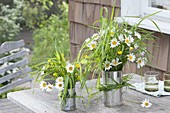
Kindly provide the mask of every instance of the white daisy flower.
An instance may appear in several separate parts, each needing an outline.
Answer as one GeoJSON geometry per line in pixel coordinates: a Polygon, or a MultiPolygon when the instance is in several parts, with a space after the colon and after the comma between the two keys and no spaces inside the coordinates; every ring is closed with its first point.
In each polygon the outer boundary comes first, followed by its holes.
{"type": "Polygon", "coordinates": [[[56,79],[56,83],[61,82],[63,82],[63,77],[59,77],[56,79]]]}
{"type": "Polygon", "coordinates": [[[74,65],[73,65],[69,63],[68,63],[66,67],[67,72],[72,73],[74,70],[74,65]]]}
{"type": "Polygon", "coordinates": [[[127,38],[125,38],[125,42],[129,47],[130,45],[130,40],[127,36],[127,38]]]}
{"type": "Polygon", "coordinates": [[[136,49],[138,49],[139,45],[138,47],[138,44],[135,44],[134,47],[136,49]]]}
{"type": "Polygon", "coordinates": [[[110,36],[113,37],[115,33],[115,28],[113,28],[110,32],[110,36]]]}
{"type": "Polygon", "coordinates": [[[111,63],[113,66],[116,66],[122,63],[123,62],[119,62],[119,58],[115,58],[117,59],[113,59],[111,63]]]}
{"type": "Polygon", "coordinates": [[[134,38],[130,35],[129,36],[130,43],[133,43],[134,42],[134,38]]]}
{"type": "Polygon", "coordinates": [[[130,44],[134,42],[134,40],[132,36],[130,35],[126,38],[125,37],[125,42],[129,47],[130,45],[130,44]]]}
{"type": "Polygon", "coordinates": [[[94,33],[92,36],[92,39],[97,40],[101,37],[100,36],[98,33],[94,33]]]}
{"type": "Polygon", "coordinates": [[[90,40],[90,38],[87,38],[85,41],[87,44],[90,40]]]}
{"type": "Polygon", "coordinates": [[[146,61],[148,60],[145,58],[141,59],[143,58],[138,58],[137,61],[137,68],[140,68],[144,66],[146,61]]]}
{"type": "Polygon", "coordinates": [[[146,55],[145,54],[145,52],[143,51],[139,54],[142,56],[146,55]]]}
{"type": "Polygon", "coordinates": [[[137,68],[140,68],[144,66],[145,65],[145,61],[141,58],[138,58],[137,61],[137,68]]]}
{"type": "Polygon", "coordinates": [[[97,42],[95,41],[90,42],[87,46],[87,47],[91,48],[89,49],[92,50],[96,48],[97,44],[97,42]]]}
{"type": "Polygon", "coordinates": [[[136,31],[134,35],[140,39],[141,39],[141,35],[137,32],[136,31]]]}
{"type": "Polygon", "coordinates": [[[141,106],[145,108],[148,108],[152,106],[152,103],[149,102],[149,99],[145,99],[144,101],[143,99],[141,106]]]}
{"type": "Polygon", "coordinates": [[[105,64],[105,71],[108,70],[110,70],[112,66],[111,65],[109,61],[106,61],[105,64]]]}
{"type": "Polygon", "coordinates": [[[126,55],[128,56],[128,60],[132,62],[134,62],[136,57],[135,56],[133,53],[128,54],[130,55],[126,55]]]}
{"type": "Polygon", "coordinates": [[[41,81],[40,83],[40,87],[42,90],[43,91],[47,89],[47,83],[45,81],[41,81]]]}
{"type": "Polygon", "coordinates": [[[118,37],[118,38],[122,43],[125,39],[124,38],[124,35],[120,34],[118,37]]]}
{"type": "Polygon", "coordinates": [[[53,85],[49,83],[48,83],[46,91],[49,92],[51,92],[53,88],[53,85]]]}
{"type": "Polygon", "coordinates": [[[57,85],[55,86],[59,91],[63,91],[64,89],[64,83],[63,82],[59,82],[55,84],[57,85]]]}
{"type": "Polygon", "coordinates": [[[110,45],[111,43],[111,48],[113,48],[119,45],[121,43],[115,38],[111,40],[110,45]]]}

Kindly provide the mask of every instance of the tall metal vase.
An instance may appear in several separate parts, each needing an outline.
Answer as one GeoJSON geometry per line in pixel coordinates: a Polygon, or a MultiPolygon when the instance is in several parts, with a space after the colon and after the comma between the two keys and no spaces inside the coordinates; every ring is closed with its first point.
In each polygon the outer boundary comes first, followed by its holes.
{"type": "MultiPolygon", "coordinates": [[[[115,89],[108,91],[104,91],[104,103],[105,107],[110,107],[119,106],[123,104],[122,101],[122,89],[115,89]]],[[[117,83],[121,83],[122,79],[122,71],[103,71],[102,77],[103,75],[103,82],[105,85],[109,83],[116,83],[113,81],[119,82],[117,83]]]]}
{"type": "Polygon", "coordinates": [[[71,89],[68,89],[68,95],[72,96],[70,98],[66,98],[65,102],[62,102],[61,107],[62,110],[65,111],[72,111],[76,110],[76,98],[73,96],[76,95],[75,90],[75,88],[71,89]]]}

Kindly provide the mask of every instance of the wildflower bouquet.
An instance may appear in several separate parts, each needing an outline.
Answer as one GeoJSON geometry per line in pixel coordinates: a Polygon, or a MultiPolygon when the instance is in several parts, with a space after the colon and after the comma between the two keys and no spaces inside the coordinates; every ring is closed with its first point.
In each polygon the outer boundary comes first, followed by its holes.
{"type": "Polygon", "coordinates": [[[55,56],[57,57],[53,58],[52,58],[48,60],[49,61],[44,64],[43,63],[43,68],[39,72],[39,76],[37,77],[37,81],[41,81],[40,83],[40,87],[43,91],[50,92],[55,88],[58,89],[59,93],[58,96],[60,97],[61,101],[61,105],[66,105],[66,98],[74,98],[76,97],[75,88],[76,82],[80,80],[79,71],[80,65],[76,63],[70,64],[72,63],[67,62],[64,56],[65,55],[60,52],[56,52],[55,56]],[[55,84],[52,84],[45,82],[47,76],[48,78],[51,74],[51,79],[55,80],[55,84]],[[41,79],[38,79],[39,78],[41,79]]]}
{"type": "MultiPolygon", "coordinates": [[[[116,18],[117,17],[113,18],[114,12],[115,12],[113,7],[111,18],[108,18],[107,14],[108,14],[107,8],[103,8],[101,11],[101,15],[100,20],[96,21],[92,27],[95,28],[96,32],[90,37],[86,39],[82,46],[81,51],[81,53],[89,56],[89,60],[90,60],[93,66],[92,70],[95,72],[99,72],[99,79],[100,77],[100,73],[102,70],[107,72],[114,71],[120,71],[122,70],[124,66],[128,61],[137,63],[137,67],[140,68],[144,66],[148,61],[149,55],[149,51],[146,49],[148,45],[145,43],[148,41],[154,41],[154,37],[151,32],[138,28],[138,27],[143,20],[148,17],[145,17],[140,21],[140,22],[135,25],[131,26],[127,23],[124,20],[122,23],[118,23],[116,18]],[[105,11],[106,17],[103,16],[103,11],[105,11]],[[100,25],[101,26],[96,26],[96,24],[100,25]]],[[[113,87],[111,85],[111,87],[116,89],[131,84],[127,84],[127,82],[131,79],[126,77],[124,77],[122,83],[120,84],[115,84],[117,85],[113,87]]],[[[99,83],[97,87],[101,90],[109,90],[110,88],[109,86],[103,86],[99,83]]]]}

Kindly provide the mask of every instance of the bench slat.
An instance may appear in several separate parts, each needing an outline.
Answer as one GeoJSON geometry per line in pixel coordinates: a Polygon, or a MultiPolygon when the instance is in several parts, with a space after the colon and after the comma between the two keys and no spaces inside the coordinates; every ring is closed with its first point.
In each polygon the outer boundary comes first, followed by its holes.
{"type": "Polygon", "coordinates": [[[0,54],[2,54],[10,51],[21,47],[25,46],[24,40],[19,40],[21,41],[11,41],[3,43],[0,47],[0,54]]]}
{"type": "Polygon", "coordinates": [[[13,73],[12,73],[1,78],[0,79],[0,84],[4,82],[14,78],[25,74],[31,72],[31,68],[27,67],[23,69],[18,71],[19,72],[13,73]]]}
{"type": "Polygon", "coordinates": [[[11,60],[25,56],[27,53],[27,51],[23,50],[22,50],[17,53],[4,57],[0,59],[0,64],[11,60]]]}
{"type": "Polygon", "coordinates": [[[11,70],[15,68],[25,66],[27,63],[28,65],[28,58],[26,58],[22,59],[22,60],[8,66],[1,68],[0,69],[0,73],[3,73],[9,70],[11,70]]]}
{"type": "Polygon", "coordinates": [[[0,94],[1,94],[16,87],[17,86],[27,82],[31,82],[33,79],[30,77],[28,76],[20,80],[14,82],[10,84],[4,86],[0,88],[0,94]]]}

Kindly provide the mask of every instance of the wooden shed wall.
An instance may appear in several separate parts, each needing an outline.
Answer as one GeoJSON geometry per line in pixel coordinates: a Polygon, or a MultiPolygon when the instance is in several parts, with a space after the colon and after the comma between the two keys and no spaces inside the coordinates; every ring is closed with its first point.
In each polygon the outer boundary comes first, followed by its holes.
{"type": "MultiPolygon", "coordinates": [[[[69,0],[69,12],[70,30],[70,36],[71,54],[71,58],[73,61],[76,57],[80,47],[84,40],[90,36],[95,32],[94,29],[88,27],[87,25],[92,25],[95,21],[99,19],[100,15],[100,11],[101,7],[107,7],[109,11],[110,14],[114,3],[114,0],[69,0]]],[[[159,75],[161,75],[166,71],[170,71],[170,35],[160,34],[161,33],[156,33],[154,34],[160,38],[156,40],[157,44],[157,48],[152,42],[146,42],[150,45],[153,45],[149,47],[148,48],[148,49],[154,57],[153,56],[151,65],[150,67],[149,65],[144,67],[143,70],[143,72],[145,72],[149,70],[156,70],[160,72],[161,74],[159,75]]],[[[126,73],[128,72],[132,72],[140,74],[141,72],[137,67],[135,63],[130,63],[126,65],[124,71],[126,73]]],[[[121,5],[120,0],[117,0],[116,5],[116,11],[121,10],[121,5]]]]}
{"type": "MultiPolygon", "coordinates": [[[[101,7],[107,7],[109,11],[109,13],[111,13],[112,7],[114,3],[114,0],[69,0],[69,12],[70,30],[70,36],[71,54],[71,59],[73,60],[77,55],[77,53],[81,45],[87,37],[89,37],[95,32],[94,29],[91,28],[86,25],[91,25],[97,20],[99,20],[100,16],[100,11],[101,7]]],[[[118,0],[116,3],[116,11],[120,10],[120,1],[118,0]]]]}

